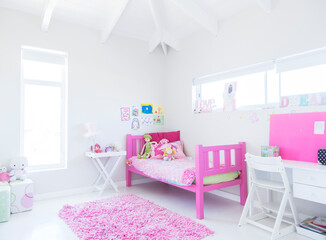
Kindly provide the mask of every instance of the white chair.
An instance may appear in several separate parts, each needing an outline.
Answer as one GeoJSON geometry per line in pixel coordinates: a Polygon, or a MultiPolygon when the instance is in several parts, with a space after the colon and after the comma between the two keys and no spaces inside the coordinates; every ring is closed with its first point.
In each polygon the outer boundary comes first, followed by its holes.
{"type": "Polygon", "coordinates": [[[281,157],[260,157],[247,153],[246,158],[249,174],[249,182],[251,182],[250,190],[239,222],[239,226],[249,223],[266,230],[272,233],[271,239],[276,239],[295,231],[295,226],[298,224],[297,215],[292,196],[291,189],[285,170],[281,157]],[[270,202],[263,202],[260,193],[259,188],[263,188],[282,193],[283,195],[280,205],[270,202]],[[282,181],[265,180],[257,178],[257,170],[267,173],[279,173],[282,181]],[[254,202],[254,198],[255,192],[257,195],[257,199],[262,212],[252,216],[248,216],[249,209],[254,202]],[[265,218],[272,218],[275,222],[273,227],[267,226],[265,218]],[[290,212],[286,213],[285,211],[288,201],[290,206],[290,212]],[[282,221],[287,226],[281,228],[282,221]],[[287,215],[290,218],[285,219],[283,215],[287,215]]]}

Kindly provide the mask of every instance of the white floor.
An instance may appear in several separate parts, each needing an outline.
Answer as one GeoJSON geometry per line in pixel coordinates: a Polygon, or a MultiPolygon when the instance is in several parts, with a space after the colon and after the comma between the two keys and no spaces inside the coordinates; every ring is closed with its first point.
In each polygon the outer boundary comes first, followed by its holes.
{"type": "MultiPolygon", "coordinates": [[[[159,205],[169,209],[205,225],[212,230],[215,231],[215,235],[206,238],[207,240],[211,239],[228,240],[250,240],[255,239],[259,240],[270,239],[270,234],[253,226],[247,225],[240,228],[237,224],[243,208],[239,203],[219,197],[209,193],[205,194],[205,220],[197,220],[195,216],[195,194],[158,182],[153,182],[144,184],[136,185],[129,188],[120,188],[120,193],[115,193],[111,190],[105,191],[101,197],[96,193],[92,193],[48,200],[40,201],[36,201],[33,211],[11,215],[10,221],[5,223],[0,223],[0,239],[3,240],[66,240],[73,240],[78,238],[57,215],[62,206],[66,204],[72,204],[104,198],[111,197],[118,194],[131,193],[154,202],[159,205]]],[[[294,233],[283,238],[287,240],[305,240],[309,239],[294,233]]]]}

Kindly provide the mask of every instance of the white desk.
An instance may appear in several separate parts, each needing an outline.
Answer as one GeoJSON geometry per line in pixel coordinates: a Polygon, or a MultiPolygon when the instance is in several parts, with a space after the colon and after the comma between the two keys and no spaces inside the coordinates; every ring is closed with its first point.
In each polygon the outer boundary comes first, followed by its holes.
{"type": "Polygon", "coordinates": [[[293,173],[292,179],[289,179],[290,182],[293,182],[293,195],[294,197],[324,204],[326,204],[326,165],[320,165],[316,163],[297,161],[287,160],[283,160],[285,168],[292,169],[293,173]]]}
{"type": "MultiPolygon", "coordinates": [[[[296,198],[302,199],[323,204],[326,204],[326,165],[320,165],[316,163],[297,161],[287,160],[283,160],[285,168],[292,170],[292,179],[288,180],[293,183],[293,196],[296,198]]],[[[326,236],[324,235],[318,234],[300,227],[297,228],[298,233],[316,240],[325,240],[326,236]]],[[[322,215],[326,214],[321,212],[320,214],[322,215]]]]}
{"type": "MultiPolygon", "coordinates": [[[[326,204],[326,165],[321,165],[317,163],[306,162],[290,160],[283,160],[284,168],[292,170],[292,178],[288,175],[290,184],[293,184],[293,194],[294,198],[303,199],[323,204],[326,204]]],[[[271,200],[271,192],[267,190],[267,201],[270,202],[271,200]]],[[[251,178],[249,172],[248,177],[248,181],[249,189],[251,186],[251,178]]],[[[251,216],[253,212],[253,204],[251,204],[249,212],[251,216]]]]}
{"type": "Polygon", "coordinates": [[[112,176],[116,169],[123,156],[127,155],[126,154],[126,151],[121,151],[119,152],[108,152],[100,153],[88,152],[87,151],[86,156],[90,158],[99,172],[99,174],[94,184],[94,187],[102,193],[105,189],[107,186],[111,185],[117,193],[118,191],[117,185],[113,182],[112,177],[112,176]],[[100,181],[103,177],[104,182],[105,183],[101,186],[98,185],[100,181]],[[116,158],[115,162],[109,159],[116,158]],[[104,163],[101,163],[103,159],[104,163]],[[110,172],[107,171],[110,169],[110,172]]]}

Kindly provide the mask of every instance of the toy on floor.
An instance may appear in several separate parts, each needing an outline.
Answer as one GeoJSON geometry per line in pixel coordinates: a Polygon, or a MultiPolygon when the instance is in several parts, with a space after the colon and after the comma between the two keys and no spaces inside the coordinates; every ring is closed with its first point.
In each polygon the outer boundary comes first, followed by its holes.
{"type": "Polygon", "coordinates": [[[11,160],[10,167],[11,167],[10,176],[10,182],[12,182],[18,180],[25,180],[26,178],[27,173],[26,172],[26,168],[28,165],[27,158],[25,157],[19,157],[11,160]]]}
{"type": "Polygon", "coordinates": [[[169,147],[168,146],[164,152],[163,156],[163,160],[168,161],[172,160],[174,159],[175,151],[175,150],[169,147]]]}
{"type": "Polygon", "coordinates": [[[142,137],[144,137],[145,143],[140,154],[139,154],[136,156],[140,159],[141,158],[146,159],[150,157],[151,149],[152,144],[156,144],[158,143],[154,141],[152,142],[151,143],[152,137],[148,134],[146,134],[142,137]]]}
{"type": "Polygon", "coordinates": [[[7,173],[7,168],[5,167],[0,167],[0,182],[9,182],[10,180],[10,176],[8,172],[7,173]]]}

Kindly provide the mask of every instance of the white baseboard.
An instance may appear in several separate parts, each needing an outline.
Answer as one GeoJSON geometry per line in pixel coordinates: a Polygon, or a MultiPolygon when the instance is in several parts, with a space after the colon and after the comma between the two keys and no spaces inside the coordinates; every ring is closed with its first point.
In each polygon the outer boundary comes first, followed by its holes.
{"type": "Polygon", "coordinates": [[[75,188],[67,190],[54,192],[40,194],[36,194],[34,195],[34,199],[35,201],[46,200],[56,198],[65,197],[73,195],[83,194],[92,192],[93,191],[93,187],[89,186],[90,187],[79,188],[75,188]]]}
{"type": "MultiPolygon", "coordinates": [[[[62,191],[53,192],[40,194],[35,194],[34,196],[34,200],[36,201],[52,199],[57,198],[70,196],[74,195],[90,193],[94,191],[94,189],[92,186],[88,186],[88,187],[79,188],[75,188],[62,191]]],[[[156,180],[154,180],[149,178],[142,178],[140,179],[136,179],[132,180],[132,185],[134,185],[152,182],[156,180]]],[[[118,181],[114,183],[116,183],[118,187],[123,187],[126,185],[126,181],[124,180],[122,181],[118,181]]]]}
{"type": "MultiPolygon", "coordinates": [[[[141,178],[139,179],[133,179],[132,181],[132,185],[142,184],[151,182],[155,182],[156,180],[149,178],[141,178]]],[[[122,181],[120,181],[116,182],[116,183],[118,187],[122,187],[126,186],[126,181],[124,180],[122,181]]]]}
{"type": "Polygon", "coordinates": [[[215,191],[211,191],[208,193],[214,194],[214,195],[222,197],[233,201],[240,202],[240,196],[235,194],[226,192],[225,191],[217,190],[213,190],[215,191]]]}

